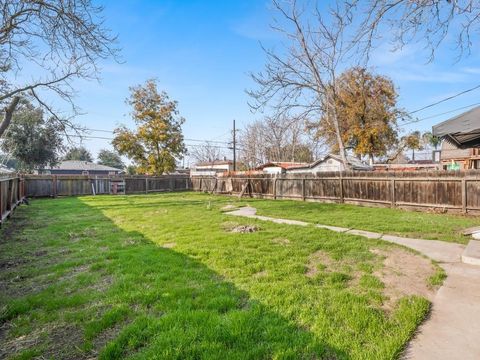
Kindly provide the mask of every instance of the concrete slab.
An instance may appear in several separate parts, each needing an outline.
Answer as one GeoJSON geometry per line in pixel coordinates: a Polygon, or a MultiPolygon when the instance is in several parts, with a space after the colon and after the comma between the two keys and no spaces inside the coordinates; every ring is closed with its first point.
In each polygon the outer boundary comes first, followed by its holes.
{"type": "Polygon", "coordinates": [[[472,238],[476,240],[480,240],[480,232],[476,232],[472,233],[472,238]]]}
{"type": "Polygon", "coordinates": [[[429,318],[419,327],[417,334],[408,345],[403,357],[404,359],[443,360],[459,359],[466,360],[480,360],[480,344],[479,340],[480,328],[480,267],[459,263],[455,264],[441,264],[448,276],[444,284],[437,293],[432,303],[432,311],[429,318]]]}
{"type": "Polygon", "coordinates": [[[434,240],[427,240],[406,238],[392,235],[383,235],[381,239],[411,248],[420,252],[421,253],[434,260],[440,262],[452,263],[461,261],[461,256],[466,246],[455,243],[450,243],[434,240]]]}
{"type": "Polygon", "coordinates": [[[347,228],[339,227],[326,225],[318,224],[314,225],[318,228],[321,228],[330,230],[336,232],[341,232],[341,233],[349,231],[351,229],[347,228]]]}
{"type": "Polygon", "coordinates": [[[379,233],[372,232],[360,230],[353,229],[346,232],[348,234],[350,234],[362,236],[373,239],[379,239],[381,238],[383,234],[379,233]]]}
{"type": "MultiPolygon", "coordinates": [[[[447,278],[432,302],[432,311],[429,318],[420,326],[415,337],[408,345],[402,357],[406,359],[439,360],[449,360],[453,359],[472,360],[480,359],[480,342],[478,336],[480,332],[480,267],[461,263],[462,258],[469,260],[480,256],[480,241],[471,241],[466,248],[460,244],[431,240],[413,239],[390,235],[384,235],[366,231],[323,225],[314,225],[317,227],[350,234],[380,239],[408,247],[418,251],[434,260],[439,261],[447,274],[447,278]]],[[[228,214],[272,221],[280,223],[307,226],[306,222],[258,216],[254,208],[243,208],[228,214]]]]}
{"type": "Polygon", "coordinates": [[[462,262],[467,264],[480,266],[480,241],[476,240],[471,240],[467,246],[462,254],[462,262]]]}

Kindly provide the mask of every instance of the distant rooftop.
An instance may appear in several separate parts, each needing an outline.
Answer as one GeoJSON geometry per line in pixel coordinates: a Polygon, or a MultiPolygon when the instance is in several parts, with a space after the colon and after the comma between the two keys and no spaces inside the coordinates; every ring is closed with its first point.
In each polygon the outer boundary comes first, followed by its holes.
{"type": "Polygon", "coordinates": [[[257,169],[263,169],[269,167],[279,167],[283,169],[288,169],[300,167],[304,167],[309,165],[308,163],[290,162],[271,162],[258,166],[257,169]]]}
{"type": "Polygon", "coordinates": [[[51,168],[54,170],[71,170],[92,171],[123,171],[120,169],[91,162],[78,160],[66,160],[61,162],[57,165],[51,168]]]}
{"type": "Polygon", "coordinates": [[[201,162],[195,165],[198,166],[206,166],[223,165],[232,165],[233,163],[233,161],[229,160],[214,160],[216,161],[206,162],[201,162]]]}

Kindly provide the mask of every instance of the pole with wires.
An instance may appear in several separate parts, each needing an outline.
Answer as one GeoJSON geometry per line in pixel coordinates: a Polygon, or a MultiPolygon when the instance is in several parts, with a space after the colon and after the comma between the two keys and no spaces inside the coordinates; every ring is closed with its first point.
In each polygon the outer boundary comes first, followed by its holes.
{"type": "Polygon", "coordinates": [[[233,171],[236,171],[236,129],[235,118],[233,121],[233,171]]]}

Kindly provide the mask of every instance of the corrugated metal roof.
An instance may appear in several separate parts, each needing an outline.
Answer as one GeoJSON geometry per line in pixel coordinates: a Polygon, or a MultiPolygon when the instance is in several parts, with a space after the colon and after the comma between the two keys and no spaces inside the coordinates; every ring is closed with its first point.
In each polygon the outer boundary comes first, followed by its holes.
{"type": "Polygon", "coordinates": [[[52,167],[52,170],[71,170],[92,171],[123,171],[120,169],[91,162],[86,161],[72,160],[61,161],[57,166],[52,167]]]}
{"type": "Polygon", "coordinates": [[[432,127],[432,131],[433,135],[447,140],[462,148],[478,146],[480,145],[480,105],[468,111],[443,122],[432,127]]]}

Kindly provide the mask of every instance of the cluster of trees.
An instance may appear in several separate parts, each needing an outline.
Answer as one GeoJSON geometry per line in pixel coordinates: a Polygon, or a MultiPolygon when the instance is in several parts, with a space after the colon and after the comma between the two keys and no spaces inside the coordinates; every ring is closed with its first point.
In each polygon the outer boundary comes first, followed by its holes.
{"type": "Polygon", "coordinates": [[[392,80],[387,77],[372,72],[363,67],[354,67],[340,73],[336,81],[336,88],[332,103],[328,103],[326,98],[321,99],[320,108],[325,109],[330,106],[335,114],[335,122],[331,121],[329,111],[320,111],[316,120],[314,116],[291,116],[289,112],[279,111],[276,117],[269,116],[246,126],[242,133],[241,140],[242,159],[247,166],[252,167],[271,161],[309,162],[314,158],[318,158],[318,154],[327,151],[337,152],[350,152],[357,157],[372,160],[392,161],[405,150],[412,150],[412,160],[415,159],[415,151],[424,149],[431,146],[436,148],[440,141],[429,133],[422,134],[418,130],[402,135],[399,122],[408,117],[406,111],[397,105],[398,94],[392,80]]]}
{"type": "Polygon", "coordinates": [[[354,154],[372,159],[376,157],[388,157],[390,153],[397,153],[407,148],[414,150],[419,147],[417,133],[403,135],[399,133],[400,122],[408,117],[408,113],[396,106],[397,94],[391,79],[368,72],[371,51],[383,41],[388,40],[398,49],[410,42],[421,41],[430,52],[428,59],[433,62],[436,48],[443,42],[454,39],[460,56],[469,51],[472,44],[471,36],[480,30],[480,4],[472,0],[462,1],[419,1],[401,0],[392,2],[387,0],[363,1],[335,1],[328,11],[319,11],[319,3],[293,0],[272,0],[276,17],[273,26],[283,39],[282,46],[273,51],[265,47],[266,63],[264,71],[251,75],[257,86],[248,92],[252,99],[251,108],[255,111],[266,112],[276,118],[299,118],[311,124],[310,128],[334,150],[339,153],[347,168],[346,151],[351,149],[354,154]],[[352,68],[345,71],[346,64],[351,64],[352,68]]]}
{"type": "MultiPolygon", "coordinates": [[[[26,99],[22,99],[17,110],[13,116],[9,128],[4,134],[0,147],[3,153],[8,155],[8,161],[6,165],[27,173],[54,166],[61,160],[79,160],[93,162],[93,155],[83,146],[71,147],[67,147],[64,142],[65,134],[65,128],[51,117],[46,116],[44,110],[40,107],[36,107],[26,99]]],[[[110,166],[117,168],[123,169],[125,166],[119,154],[114,151],[103,149],[97,155],[99,164],[110,166]]]]}
{"type": "MultiPolygon", "coordinates": [[[[125,165],[120,155],[115,151],[105,149],[101,149],[97,155],[97,163],[103,165],[113,167],[119,169],[124,169],[125,165]]],[[[70,148],[63,157],[62,160],[75,160],[93,162],[93,156],[89,150],[82,146],[70,148]]]]}
{"type": "MultiPolygon", "coordinates": [[[[393,150],[418,148],[418,134],[400,135],[398,122],[409,115],[396,104],[397,94],[391,80],[367,71],[372,50],[387,39],[397,49],[411,42],[421,42],[429,52],[428,60],[433,62],[436,49],[444,42],[454,42],[459,58],[469,54],[473,39],[480,31],[480,3],[475,0],[454,1],[368,0],[337,0],[326,10],[320,11],[320,2],[297,0],[272,0],[276,17],[273,26],[284,39],[277,51],[265,48],[267,63],[263,72],[251,75],[258,86],[249,92],[252,98],[251,108],[256,111],[267,111],[268,117],[247,127],[242,138],[245,161],[250,164],[270,160],[302,161],[314,157],[316,149],[325,144],[339,153],[346,165],[346,150],[351,149],[356,155],[371,158],[388,156],[393,150]],[[347,64],[353,68],[345,71],[347,64]]],[[[56,97],[71,105],[72,116],[77,113],[74,101],[73,81],[77,79],[97,79],[99,72],[98,61],[110,58],[118,60],[116,37],[104,26],[101,7],[95,6],[91,0],[4,0],[0,9],[0,138],[4,138],[3,147],[11,148],[14,141],[27,145],[21,154],[18,149],[19,163],[28,170],[33,164],[24,160],[33,159],[40,167],[55,163],[64,144],[59,134],[69,129],[79,130],[71,118],[62,116],[44,99],[56,97]],[[48,144],[39,151],[36,141],[26,141],[34,136],[42,143],[49,138],[48,144]],[[21,120],[28,111],[30,121],[21,120]]],[[[157,174],[173,170],[176,158],[183,156],[186,152],[181,129],[184,119],[179,115],[176,102],[170,100],[166,93],[158,91],[155,81],[151,80],[144,85],[132,88],[128,102],[133,108],[132,114],[137,126],[136,132],[123,127],[116,129],[113,145],[119,153],[132,159],[135,171],[157,174]]]]}

